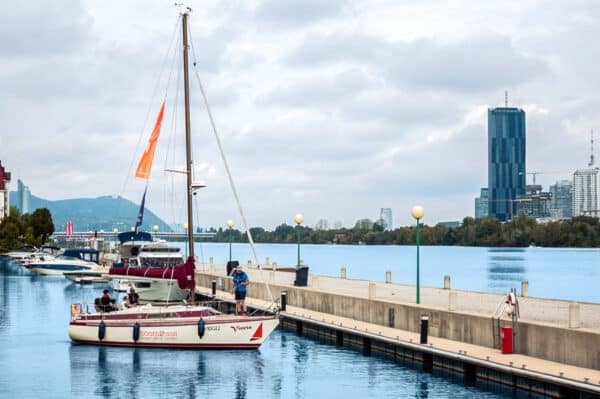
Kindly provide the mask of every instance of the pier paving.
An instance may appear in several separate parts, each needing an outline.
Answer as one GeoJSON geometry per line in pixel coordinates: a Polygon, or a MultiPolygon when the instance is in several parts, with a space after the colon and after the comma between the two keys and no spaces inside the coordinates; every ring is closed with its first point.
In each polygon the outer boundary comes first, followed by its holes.
{"type": "MultiPolygon", "coordinates": [[[[429,336],[427,346],[458,355],[475,359],[489,363],[492,368],[494,364],[512,368],[516,371],[525,370],[557,378],[569,380],[589,385],[591,389],[600,391],[600,371],[592,369],[573,366],[519,354],[502,354],[500,350],[436,337],[429,336]]],[[[366,332],[401,342],[407,343],[418,344],[420,335],[417,333],[355,320],[287,305],[285,315],[294,315],[335,326],[345,327],[360,332],[366,332]]],[[[250,307],[261,308],[267,308],[271,307],[271,302],[247,297],[247,302],[250,307]]],[[[217,290],[216,297],[226,301],[234,301],[233,296],[228,292],[217,290]]],[[[205,295],[211,295],[211,288],[197,287],[196,292],[205,295]]]]}

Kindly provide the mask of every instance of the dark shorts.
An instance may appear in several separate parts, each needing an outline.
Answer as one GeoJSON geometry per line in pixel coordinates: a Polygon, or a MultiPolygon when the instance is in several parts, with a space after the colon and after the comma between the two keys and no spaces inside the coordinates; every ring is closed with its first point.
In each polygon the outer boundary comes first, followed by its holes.
{"type": "Polygon", "coordinates": [[[235,291],[235,299],[238,300],[245,300],[246,296],[246,291],[235,291]]]}

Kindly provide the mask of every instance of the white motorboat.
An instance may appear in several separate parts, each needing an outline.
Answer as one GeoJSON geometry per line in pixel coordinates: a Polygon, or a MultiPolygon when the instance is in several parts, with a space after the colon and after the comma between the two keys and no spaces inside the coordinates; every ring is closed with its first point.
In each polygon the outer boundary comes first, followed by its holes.
{"type": "MultiPolygon", "coordinates": [[[[78,304],[71,304],[71,320],[69,326],[69,336],[73,341],[87,344],[142,347],[181,348],[236,348],[249,349],[258,348],[277,326],[279,322],[277,315],[259,316],[244,316],[226,315],[206,306],[193,306],[195,299],[195,270],[192,196],[195,188],[205,186],[192,183],[193,172],[192,167],[191,148],[188,55],[189,47],[188,15],[190,9],[186,8],[181,15],[186,127],[186,171],[182,172],[187,176],[186,190],[187,194],[188,251],[190,255],[183,264],[182,260],[178,251],[171,251],[166,245],[157,247],[146,243],[131,246],[131,254],[123,260],[121,267],[112,267],[109,274],[111,278],[128,279],[134,282],[141,300],[145,292],[138,284],[148,284],[149,292],[170,296],[172,292],[188,293],[192,306],[182,305],[158,306],[146,305],[120,310],[107,309],[101,305],[101,299],[97,298],[96,312],[92,313],[78,304]],[[157,282],[167,282],[165,288],[157,289],[157,282]]],[[[144,205],[154,151],[164,113],[165,99],[162,104],[148,145],[138,165],[136,176],[146,180],[146,187],[134,231],[118,237],[122,241],[153,241],[150,239],[140,240],[141,235],[149,233],[138,233],[136,228],[142,225],[144,205]]],[[[252,243],[251,234],[247,228],[250,243],[252,243]]]]}
{"type": "Polygon", "coordinates": [[[32,262],[28,265],[30,271],[44,275],[62,275],[68,271],[76,271],[91,270],[98,267],[98,258],[99,254],[97,250],[80,248],[82,249],[66,249],[62,254],[47,260],[40,260],[32,262]]]}
{"type": "Polygon", "coordinates": [[[114,264],[107,276],[115,290],[122,292],[132,287],[136,289],[141,301],[146,302],[167,301],[165,302],[180,301],[189,297],[190,291],[187,275],[192,279],[193,273],[193,266],[185,267],[185,263],[179,248],[169,246],[166,242],[154,241],[149,233],[141,232],[119,233],[119,239],[121,243],[120,252],[121,262],[114,264]],[[183,272],[184,279],[180,280],[183,272]]]}

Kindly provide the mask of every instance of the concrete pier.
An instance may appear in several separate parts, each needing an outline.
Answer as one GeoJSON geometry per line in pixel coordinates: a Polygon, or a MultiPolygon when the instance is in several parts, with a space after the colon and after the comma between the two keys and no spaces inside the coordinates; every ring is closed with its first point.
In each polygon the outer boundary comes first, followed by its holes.
{"type": "MultiPolygon", "coordinates": [[[[535,373],[547,374],[565,383],[556,385],[567,387],[572,382],[584,385],[600,395],[600,357],[597,352],[600,347],[600,305],[580,302],[573,306],[567,301],[526,297],[519,297],[521,317],[517,339],[520,354],[502,355],[494,344],[492,314],[498,303],[504,300],[504,295],[421,286],[421,305],[414,304],[415,287],[410,285],[341,278],[321,275],[317,277],[318,287],[293,287],[294,273],[276,271],[269,286],[276,297],[283,290],[288,291],[288,310],[282,319],[308,317],[328,323],[333,332],[339,325],[360,330],[364,333],[374,334],[408,343],[417,342],[420,316],[429,315],[429,341],[433,346],[460,356],[466,356],[472,361],[493,363],[503,367],[516,368],[535,373]]],[[[251,268],[247,271],[252,282],[247,291],[250,303],[264,304],[268,297],[267,291],[260,279],[258,271],[251,268]]],[[[213,274],[198,271],[196,279],[199,293],[209,291],[213,274]]],[[[229,290],[230,279],[224,279],[224,292],[229,290]]],[[[510,320],[503,316],[500,325],[510,325],[510,320]]],[[[224,267],[217,269],[218,277],[224,277],[224,267]]],[[[382,343],[371,344],[371,349],[382,343]]]]}

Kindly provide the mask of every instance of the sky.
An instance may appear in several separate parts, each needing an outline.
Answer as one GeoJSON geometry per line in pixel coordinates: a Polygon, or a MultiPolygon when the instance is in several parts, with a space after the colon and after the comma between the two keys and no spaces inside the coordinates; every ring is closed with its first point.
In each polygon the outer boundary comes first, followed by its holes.
{"type": "MultiPolygon", "coordinates": [[[[196,73],[202,81],[249,226],[272,227],[284,223],[293,224],[294,215],[302,213],[308,226],[322,219],[351,226],[361,218],[378,219],[380,207],[392,208],[394,226],[413,224],[409,211],[417,204],[425,208],[424,224],[455,220],[474,215],[474,198],[487,183],[487,108],[503,106],[506,89],[509,104],[526,110],[528,172],[541,172],[535,179],[546,187],[560,179],[571,179],[573,171],[586,166],[590,156],[590,129],[600,132],[600,45],[600,5],[596,0],[476,2],[472,1],[300,0],[188,1],[194,66],[190,77],[194,178],[208,184],[194,196],[196,225],[220,227],[229,219],[243,227],[200,94],[196,73]]],[[[139,203],[146,181],[134,177],[134,169],[145,147],[162,101],[166,97],[166,110],[145,204],[168,223],[185,221],[184,176],[164,170],[184,168],[179,8],[171,0],[139,1],[33,0],[8,2],[0,15],[0,161],[13,175],[12,188],[21,178],[35,196],[56,199],[120,195],[139,203]]]]}

